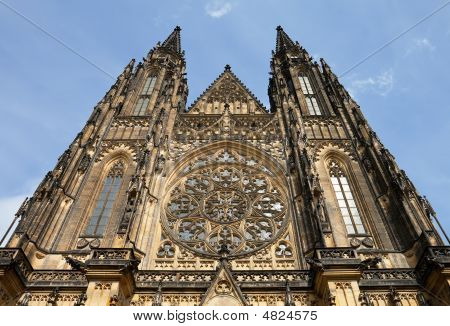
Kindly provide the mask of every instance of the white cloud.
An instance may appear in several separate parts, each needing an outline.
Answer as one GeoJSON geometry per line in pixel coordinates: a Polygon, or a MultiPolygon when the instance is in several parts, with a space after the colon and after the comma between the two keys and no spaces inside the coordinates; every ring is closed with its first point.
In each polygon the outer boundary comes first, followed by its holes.
{"type": "Polygon", "coordinates": [[[426,51],[431,52],[435,51],[436,48],[428,38],[424,37],[420,38],[414,39],[409,47],[406,51],[405,56],[407,56],[414,52],[421,51],[426,51]]]}
{"type": "Polygon", "coordinates": [[[232,9],[233,5],[229,2],[221,0],[215,0],[208,2],[205,6],[205,10],[206,14],[213,18],[219,18],[229,13],[232,9]]]}
{"type": "Polygon", "coordinates": [[[349,89],[349,91],[353,97],[360,93],[369,92],[375,93],[382,96],[386,96],[393,88],[394,84],[393,69],[388,70],[383,72],[377,76],[363,79],[352,80],[349,89]]]}
{"type": "Polygon", "coordinates": [[[425,49],[430,51],[434,51],[435,50],[435,46],[431,43],[429,39],[425,38],[420,38],[422,39],[415,39],[414,42],[416,46],[417,47],[421,49],[425,49]]]}

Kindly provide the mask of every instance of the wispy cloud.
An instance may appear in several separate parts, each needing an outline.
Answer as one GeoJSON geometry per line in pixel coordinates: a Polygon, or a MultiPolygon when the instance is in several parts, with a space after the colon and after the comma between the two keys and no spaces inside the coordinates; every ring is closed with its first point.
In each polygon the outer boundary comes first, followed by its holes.
{"type": "Polygon", "coordinates": [[[206,14],[213,18],[219,18],[227,14],[232,10],[233,6],[230,2],[221,0],[215,0],[208,2],[205,6],[205,10],[206,14]]]}
{"type": "Polygon", "coordinates": [[[407,49],[405,55],[405,56],[409,55],[414,52],[421,51],[434,52],[436,49],[436,47],[428,38],[424,37],[423,38],[419,38],[412,40],[411,44],[407,49]]]}
{"type": "Polygon", "coordinates": [[[363,79],[358,79],[352,80],[349,88],[349,92],[354,96],[356,96],[361,93],[370,92],[383,96],[385,96],[393,89],[394,85],[394,74],[392,68],[383,72],[377,76],[363,79]]]}
{"type": "Polygon", "coordinates": [[[436,48],[431,42],[429,39],[425,38],[420,38],[422,39],[416,39],[414,40],[416,47],[420,48],[421,49],[425,49],[430,51],[434,51],[436,48]]]}

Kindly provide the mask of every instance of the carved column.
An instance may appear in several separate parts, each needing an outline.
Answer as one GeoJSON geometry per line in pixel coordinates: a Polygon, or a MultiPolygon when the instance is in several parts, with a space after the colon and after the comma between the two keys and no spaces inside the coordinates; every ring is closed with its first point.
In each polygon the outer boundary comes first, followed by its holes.
{"type": "Polygon", "coordinates": [[[314,284],[314,288],[318,297],[322,299],[321,305],[354,306],[360,305],[358,299],[360,295],[360,291],[358,283],[361,276],[361,271],[359,268],[361,262],[357,255],[355,250],[351,248],[331,248],[327,249],[317,249],[313,259],[308,259],[308,262],[316,272],[314,284]]]}
{"type": "Polygon", "coordinates": [[[86,273],[86,277],[88,281],[88,287],[86,293],[87,297],[86,306],[92,306],[119,305],[127,305],[133,294],[135,285],[134,281],[133,272],[136,268],[139,262],[135,257],[132,249],[97,249],[92,251],[91,258],[86,262],[87,268],[86,273]]]}
{"type": "Polygon", "coordinates": [[[28,275],[32,272],[32,267],[29,262],[24,253],[21,249],[0,249],[0,305],[14,305],[17,300],[24,292],[28,275]]]}

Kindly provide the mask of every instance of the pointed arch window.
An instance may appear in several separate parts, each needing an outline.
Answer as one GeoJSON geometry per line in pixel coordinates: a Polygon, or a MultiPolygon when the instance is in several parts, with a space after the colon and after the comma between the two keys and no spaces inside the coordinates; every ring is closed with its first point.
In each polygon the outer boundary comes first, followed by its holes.
{"type": "Polygon", "coordinates": [[[149,98],[146,98],[142,97],[138,99],[138,102],[137,102],[133,112],[133,115],[140,116],[145,114],[149,102],[149,98]]]}
{"type": "Polygon", "coordinates": [[[314,93],[312,89],[311,85],[307,76],[303,76],[301,75],[300,74],[299,79],[304,96],[305,95],[314,95],[314,93]]]}
{"type": "Polygon", "coordinates": [[[328,165],[331,181],[342,217],[348,234],[350,235],[361,234],[366,234],[366,231],[362,222],[360,214],[358,209],[346,175],[340,164],[336,160],[331,160],[328,165]]]}
{"type": "Polygon", "coordinates": [[[142,90],[141,95],[151,95],[152,93],[153,92],[157,77],[155,76],[149,76],[146,80],[146,81],[142,90]]]}
{"type": "Polygon", "coordinates": [[[124,168],[124,164],[122,161],[118,161],[113,165],[104,181],[101,192],[98,198],[93,212],[90,218],[89,223],[86,229],[85,235],[90,236],[102,236],[111,215],[113,206],[122,182],[124,168]]]}
{"type": "Polygon", "coordinates": [[[309,80],[307,76],[303,75],[298,76],[302,91],[305,96],[305,100],[307,105],[308,111],[310,115],[321,115],[321,111],[319,105],[315,96],[314,97],[314,92],[309,80]]]}
{"type": "Polygon", "coordinates": [[[153,92],[155,85],[157,77],[158,76],[149,76],[146,80],[144,85],[142,89],[138,100],[133,110],[133,115],[137,116],[141,116],[146,114],[147,109],[149,102],[150,97],[153,92]]]}

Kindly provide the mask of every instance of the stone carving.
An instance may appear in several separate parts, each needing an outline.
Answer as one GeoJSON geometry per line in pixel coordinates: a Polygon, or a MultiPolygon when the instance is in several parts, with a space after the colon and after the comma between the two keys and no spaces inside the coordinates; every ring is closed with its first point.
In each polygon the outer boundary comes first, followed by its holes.
{"type": "Polygon", "coordinates": [[[310,265],[311,269],[315,270],[316,271],[323,271],[324,269],[323,263],[319,260],[320,259],[306,257],[305,259],[308,264],[310,265]]]}
{"type": "Polygon", "coordinates": [[[118,295],[114,295],[110,297],[109,304],[111,306],[117,306],[119,301],[118,295]]]}
{"type": "Polygon", "coordinates": [[[31,298],[32,297],[30,292],[26,291],[18,301],[17,304],[19,306],[28,306],[31,298]]]}
{"type": "Polygon", "coordinates": [[[289,281],[286,281],[286,285],[285,300],[285,306],[295,306],[295,302],[289,285],[289,281]]]}
{"type": "Polygon", "coordinates": [[[330,248],[328,249],[317,249],[316,253],[317,251],[318,258],[322,259],[326,258],[327,259],[354,259],[358,258],[355,250],[351,249],[343,248],[330,248]]]}
{"type": "Polygon", "coordinates": [[[86,271],[86,264],[83,262],[73,258],[69,256],[66,256],[65,259],[68,264],[75,270],[82,271],[82,272],[86,271]]]}
{"type": "Polygon", "coordinates": [[[232,151],[225,150],[215,154],[215,160],[199,159],[182,171],[186,173],[173,188],[167,201],[163,222],[168,234],[174,241],[191,250],[205,256],[218,256],[221,245],[225,243],[232,256],[246,255],[256,251],[274,242],[287,226],[286,205],[285,196],[276,185],[276,181],[268,176],[264,166],[260,166],[255,159],[243,157],[232,151]]]}
{"type": "Polygon", "coordinates": [[[56,271],[36,271],[32,272],[28,278],[28,282],[54,282],[59,281],[63,282],[68,281],[77,281],[86,282],[86,278],[84,273],[76,271],[60,271],[54,270],[56,271]]]}
{"type": "Polygon", "coordinates": [[[47,306],[57,306],[57,302],[59,297],[59,288],[54,288],[53,290],[48,297],[47,302],[47,306]]]}
{"type": "Polygon", "coordinates": [[[131,258],[131,253],[129,250],[113,249],[97,249],[92,252],[92,256],[91,259],[104,260],[126,260],[131,258]]]}
{"type": "Polygon", "coordinates": [[[87,300],[87,296],[86,293],[83,293],[79,295],[74,305],[75,306],[85,306],[86,300],[87,300]]]}
{"type": "Polygon", "coordinates": [[[158,289],[153,298],[152,305],[153,306],[161,306],[162,304],[163,299],[162,292],[162,281],[160,281],[158,285],[158,289]]]}
{"type": "Polygon", "coordinates": [[[234,277],[238,283],[253,282],[281,282],[285,283],[287,281],[292,282],[296,281],[305,282],[309,282],[311,279],[311,272],[307,271],[234,271],[233,274],[234,277]]]}
{"type": "Polygon", "coordinates": [[[82,158],[79,164],[78,171],[82,173],[85,173],[90,164],[92,158],[91,157],[89,154],[85,153],[82,157],[82,158]]]}
{"type": "Polygon", "coordinates": [[[171,241],[165,240],[160,246],[157,253],[157,257],[160,258],[174,258],[175,253],[175,249],[171,241]]]}
{"type": "Polygon", "coordinates": [[[218,294],[229,294],[231,291],[231,284],[226,280],[220,280],[216,285],[215,292],[218,294]]]}
{"type": "Polygon", "coordinates": [[[360,263],[361,268],[363,269],[376,268],[378,264],[382,262],[382,258],[380,257],[374,257],[372,258],[368,258],[364,260],[360,263]]]}
{"type": "Polygon", "coordinates": [[[214,277],[215,273],[214,272],[202,271],[197,272],[195,271],[180,271],[176,272],[160,271],[139,271],[135,276],[136,282],[154,283],[165,282],[211,282],[214,277]]]}
{"type": "Polygon", "coordinates": [[[416,274],[414,270],[367,270],[362,273],[362,279],[373,280],[409,280],[407,279],[415,280],[416,278],[416,274]]]}
{"type": "Polygon", "coordinates": [[[361,291],[359,295],[358,300],[359,301],[361,306],[371,306],[373,305],[370,299],[370,297],[367,293],[366,291],[361,291]]]}
{"type": "Polygon", "coordinates": [[[112,283],[98,282],[97,283],[96,281],[94,289],[95,288],[97,290],[111,290],[112,283]]]}
{"type": "Polygon", "coordinates": [[[314,153],[313,156],[314,160],[316,163],[319,159],[322,152],[327,148],[333,149],[338,149],[342,151],[353,160],[357,160],[357,155],[351,142],[346,140],[335,140],[331,141],[309,141],[307,147],[314,153]]]}
{"type": "Polygon", "coordinates": [[[99,162],[107,155],[115,151],[125,151],[130,154],[131,157],[136,161],[137,157],[137,153],[139,153],[139,149],[145,144],[145,140],[128,140],[130,141],[123,140],[117,141],[119,140],[106,140],[101,143],[101,150],[99,154],[95,157],[95,162],[99,162]]]}

